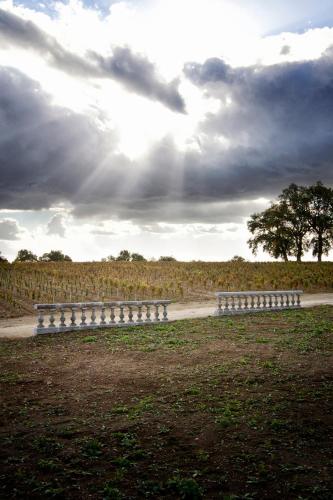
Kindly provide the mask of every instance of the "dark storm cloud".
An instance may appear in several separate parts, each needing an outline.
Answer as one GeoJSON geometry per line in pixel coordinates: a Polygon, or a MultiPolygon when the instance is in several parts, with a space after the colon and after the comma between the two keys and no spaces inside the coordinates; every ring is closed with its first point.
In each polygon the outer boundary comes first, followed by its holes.
{"type": "Polygon", "coordinates": [[[49,97],[41,91],[39,85],[16,70],[8,68],[0,68],[0,166],[1,170],[0,185],[0,203],[2,208],[37,209],[48,207],[57,202],[73,200],[82,187],[84,181],[91,185],[94,183],[94,171],[103,167],[103,161],[113,147],[113,137],[109,134],[104,134],[87,118],[56,106],[51,106],[49,97]]]}
{"type": "Polygon", "coordinates": [[[24,49],[35,51],[45,58],[48,63],[67,73],[83,77],[91,76],[96,77],[100,76],[99,69],[80,57],[68,51],[57,42],[55,38],[49,35],[38,27],[31,21],[25,20],[18,16],[4,10],[0,8],[0,41],[5,46],[18,46],[24,49]]]}
{"type": "Polygon", "coordinates": [[[39,209],[66,202],[73,206],[73,213],[81,218],[118,219],[131,219],[143,224],[161,221],[184,222],[214,221],[225,222],[239,218],[247,213],[248,205],[242,202],[232,204],[232,193],[225,194],[226,190],[216,193],[209,192],[214,181],[209,182],[210,168],[207,163],[203,173],[200,155],[191,156],[180,153],[169,138],[164,139],[152,149],[145,159],[135,162],[115,152],[117,145],[112,135],[103,132],[88,118],[51,104],[50,99],[41,89],[38,84],[15,69],[0,68],[0,209],[39,209]],[[229,201],[221,207],[220,202],[225,197],[229,201]]]}
{"type": "Polygon", "coordinates": [[[133,54],[129,48],[123,48],[119,47],[114,49],[113,53],[111,57],[105,58],[91,51],[91,56],[95,59],[100,69],[107,75],[112,75],[112,77],[124,83],[129,89],[151,98],[156,99],[170,108],[175,111],[185,112],[185,103],[178,91],[178,82],[177,80],[168,84],[159,81],[156,72],[155,66],[145,58],[139,55],[133,54]]]}
{"type": "Polygon", "coordinates": [[[83,78],[108,78],[118,81],[130,91],[160,102],[173,111],[185,113],[185,103],[178,90],[178,81],[168,83],[162,80],[159,76],[154,65],[145,57],[132,53],[129,48],[115,48],[112,55],[108,57],[104,57],[92,51],[84,58],[78,56],[67,50],[53,37],[49,35],[32,22],[4,10],[0,8],[0,42],[5,46],[18,46],[24,49],[32,50],[40,54],[47,63],[68,74],[83,78]]]}
{"type": "Polygon", "coordinates": [[[327,51],[319,60],[288,63],[263,67],[231,68],[223,60],[209,59],[204,64],[188,63],[184,69],[185,75],[195,84],[204,89],[207,94],[219,100],[221,106],[217,112],[208,114],[200,126],[202,150],[201,161],[209,164],[209,174],[205,178],[206,187],[211,196],[229,189],[239,197],[242,191],[249,194],[255,192],[265,195],[272,195],[290,182],[309,183],[320,179],[330,185],[333,181],[333,51],[327,51]],[[230,141],[228,149],[223,152],[218,143],[221,137],[230,141]]]}
{"type": "Polygon", "coordinates": [[[230,75],[232,72],[231,67],[226,64],[222,59],[216,58],[211,58],[206,60],[204,64],[195,63],[195,62],[186,63],[184,67],[184,72],[187,77],[195,84],[201,86],[205,85],[207,83],[220,82],[224,82],[228,80],[230,75]]]}
{"type": "Polygon", "coordinates": [[[254,200],[261,197],[271,199],[292,182],[308,184],[321,180],[327,184],[333,184],[333,51],[328,51],[316,61],[234,69],[217,59],[207,61],[204,65],[188,64],[185,69],[186,75],[209,95],[218,100],[220,105],[216,112],[208,113],[197,129],[197,150],[179,151],[171,138],[165,138],[151,148],[146,157],[134,161],[115,153],[117,146],[113,137],[101,131],[87,118],[49,104],[49,99],[36,84],[17,71],[4,69],[0,73],[0,163],[1,167],[0,190],[0,208],[41,208],[63,201],[72,203],[74,216],[90,219],[130,219],[147,226],[156,222],[204,222],[208,223],[239,222],[251,213],[264,208],[263,204],[254,200]]]}

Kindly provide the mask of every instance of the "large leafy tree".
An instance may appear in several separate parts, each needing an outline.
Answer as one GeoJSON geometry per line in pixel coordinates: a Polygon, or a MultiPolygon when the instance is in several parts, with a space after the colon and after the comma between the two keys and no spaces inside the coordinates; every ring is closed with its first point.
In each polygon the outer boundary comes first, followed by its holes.
{"type": "Polygon", "coordinates": [[[327,254],[333,245],[333,189],[325,186],[321,182],[317,182],[316,184],[308,188],[307,218],[307,219],[312,235],[311,243],[313,255],[317,256],[319,263],[322,259],[322,255],[327,254]]]}
{"type": "Polygon", "coordinates": [[[248,222],[248,229],[254,235],[247,242],[255,255],[261,245],[264,251],[268,253],[275,258],[283,258],[284,261],[288,261],[288,257],[294,254],[295,248],[295,242],[289,227],[286,222],[286,206],[275,204],[266,210],[260,213],[253,214],[248,222]]]}
{"type": "Polygon", "coordinates": [[[327,254],[333,245],[333,189],[324,186],[320,181],[309,187],[299,186],[292,184],[282,191],[277,203],[261,213],[253,214],[248,222],[248,229],[254,236],[247,242],[255,254],[260,246],[273,257],[277,258],[282,257],[286,262],[289,256],[295,256],[299,263],[305,251],[312,247],[313,254],[321,261],[322,255],[327,254]]]}
{"type": "Polygon", "coordinates": [[[284,225],[288,230],[293,240],[293,250],[292,255],[296,256],[296,261],[300,262],[305,250],[309,249],[309,242],[308,235],[310,227],[307,215],[307,208],[309,197],[309,193],[307,188],[302,186],[298,186],[295,184],[291,184],[288,188],[284,189],[279,197],[280,203],[279,203],[284,215],[284,225]]]}
{"type": "Polygon", "coordinates": [[[17,256],[15,260],[15,262],[35,262],[38,260],[37,255],[34,254],[30,251],[26,249],[22,249],[18,251],[17,256]]]}

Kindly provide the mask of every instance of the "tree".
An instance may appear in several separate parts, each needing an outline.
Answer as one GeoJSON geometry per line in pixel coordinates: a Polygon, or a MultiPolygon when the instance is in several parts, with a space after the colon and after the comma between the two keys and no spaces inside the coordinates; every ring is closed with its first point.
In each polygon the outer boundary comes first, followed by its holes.
{"type": "Polygon", "coordinates": [[[245,258],[241,257],[242,256],[235,255],[231,260],[230,258],[230,262],[232,262],[241,263],[246,261],[245,258]]]}
{"type": "Polygon", "coordinates": [[[295,249],[295,243],[291,232],[286,223],[286,207],[276,204],[260,213],[253,214],[248,222],[248,229],[254,236],[248,240],[249,247],[251,248],[253,253],[256,255],[259,246],[262,246],[264,251],[268,253],[275,258],[282,258],[286,262],[288,261],[288,257],[292,255],[295,249]]]}
{"type": "Polygon", "coordinates": [[[22,249],[18,251],[17,256],[14,262],[34,262],[38,261],[37,255],[34,254],[30,251],[26,249],[22,249]]]}
{"type": "Polygon", "coordinates": [[[127,262],[131,260],[131,255],[129,251],[127,250],[121,250],[117,258],[115,259],[118,261],[127,261],[127,262]]]}
{"type": "Polygon", "coordinates": [[[177,259],[171,256],[160,256],[160,258],[158,260],[161,262],[175,262],[176,260],[177,259]]]}
{"type": "Polygon", "coordinates": [[[317,256],[318,262],[321,262],[323,253],[327,255],[333,244],[333,189],[324,186],[321,182],[316,183],[308,188],[307,220],[313,235],[311,242],[312,250],[314,256],[317,256]]]}
{"type": "Polygon", "coordinates": [[[134,261],[139,261],[143,262],[147,260],[140,254],[138,253],[133,253],[131,256],[131,260],[134,261]]]}
{"type": "Polygon", "coordinates": [[[307,208],[309,196],[308,188],[294,184],[290,184],[288,188],[284,189],[279,197],[281,209],[284,211],[284,224],[294,241],[294,248],[291,254],[297,257],[296,258],[297,262],[300,262],[305,250],[309,249],[309,239],[307,236],[310,229],[307,213],[307,208]]]}
{"type": "Polygon", "coordinates": [[[280,193],[278,202],[259,214],[253,214],[248,222],[248,228],[254,236],[247,242],[255,254],[260,245],[275,258],[282,257],[286,262],[289,256],[295,256],[299,263],[304,252],[312,246],[313,254],[321,261],[323,254],[327,254],[333,245],[333,189],[324,186],[320,181],[314,185],[307,187],[292,184],[280,193]]]}
{"type": "Polygon", "coordinates": [[[126,262],[133,261],[146,261],[146,260],[142,255],[138,253],[134,253],[132,254],[127,250],[121,250],[117,258],[111,255],[107,257],[102,259],[102,262],[113,261],[128,261],[126,262]]]}
{"type": "Polygon", "coordinates": [[[52,250],[48,253],[45,253],[41,256],[39,260],[45,262],[55,262],[72,261],[72,259],[67,255],[63,254],[63,252],[59,250],[52,250]]]}

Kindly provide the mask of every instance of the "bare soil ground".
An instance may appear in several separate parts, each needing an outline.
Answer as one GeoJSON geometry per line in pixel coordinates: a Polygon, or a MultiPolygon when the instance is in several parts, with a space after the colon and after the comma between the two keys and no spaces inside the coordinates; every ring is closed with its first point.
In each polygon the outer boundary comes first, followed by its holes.
{"type": "Polygon", "coordinates": [[[0,498],[127,499],[261,499],[331,499],[333,494],[332,455],[332,360],[333,306],[321,306],[302,310],[232,317],[184,320],[162,325],[49,335],[17,340],[0,339],[1,446],[0,498]]]}

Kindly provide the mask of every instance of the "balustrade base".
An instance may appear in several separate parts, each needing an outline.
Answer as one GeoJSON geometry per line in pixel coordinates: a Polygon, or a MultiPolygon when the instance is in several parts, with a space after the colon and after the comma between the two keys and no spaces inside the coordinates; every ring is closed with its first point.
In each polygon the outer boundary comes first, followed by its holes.
{"type": "Polygon", "coordinates": [[[168,319],[163,319],[163,318],[158,321],[154,320],[149,321],[133,322],[127,323],[129,322],[119,323],[117,322],[113,324],[108,324],[102,325],[98,324],[94,325],[72,326],[52,327],[34,327],[34,334],[38,334],[59,333],[75,331],[93,330],[97,330],[97,329],[101,330],[109,328],[119,328],[127,327],[148,325],[165,323],[169,321],[168,319]]]}
{"type": "Polygon", "coordinates": [[[270,312],[288,310],[299,309],[303,307],[300,305],[295,305],[293,306],[289,306],[265,308],[258,308],[230,310],[222,310],[216,309],[214,313],[214,316],[229,316],[241,314],[245,314],[261,312],[270,312]]]}

